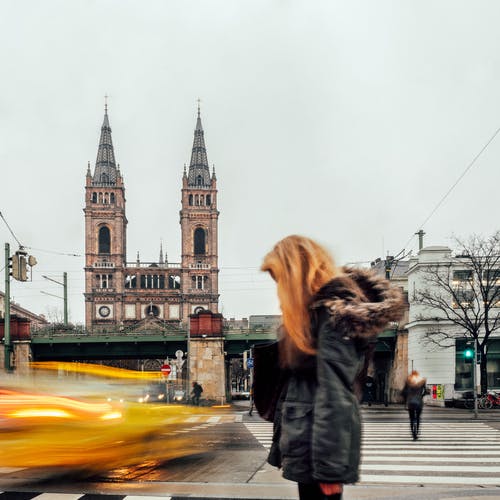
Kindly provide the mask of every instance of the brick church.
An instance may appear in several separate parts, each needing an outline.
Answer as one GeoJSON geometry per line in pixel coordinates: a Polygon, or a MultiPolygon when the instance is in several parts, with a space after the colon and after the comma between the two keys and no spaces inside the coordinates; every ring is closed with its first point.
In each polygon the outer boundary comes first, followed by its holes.
{"type": "Polygon", "coordinates": [[[143,323],[152,321],[165,327],[186,324],[189,315],[206,309],[218,313],[218,227],[217,192],[215,171],[209,169],[199,106],[189,169],[184,168],[182,179],[180,220],[182,254],[180,263],[169,263],[160,246],[158,262],[141,262],[138,254],[135,262],[127,262],[127,228],[125,187],[119,164],[116,163],[107,108],[106,104],[94,172],[88,165],[85,192],[85,304],[86,327],[92,330],[123,329],[138,327],[143,323]]]}

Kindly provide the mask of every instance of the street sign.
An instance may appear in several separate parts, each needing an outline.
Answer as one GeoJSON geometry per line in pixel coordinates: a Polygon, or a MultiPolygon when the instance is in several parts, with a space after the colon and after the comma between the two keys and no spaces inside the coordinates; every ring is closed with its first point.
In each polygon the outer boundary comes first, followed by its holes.
{"type": "Polygon", "coordinates": [[[247,368],[249,369],[253,368],[254,365],[253,358],[248,358],[247,361],[247,368]]]}
{"type": "Polygon", "coordinates": [[[171,366],[167,364],[163,364],[161,368],[161,371],[163,375],[168,376],[171,372],[171,366]]]}

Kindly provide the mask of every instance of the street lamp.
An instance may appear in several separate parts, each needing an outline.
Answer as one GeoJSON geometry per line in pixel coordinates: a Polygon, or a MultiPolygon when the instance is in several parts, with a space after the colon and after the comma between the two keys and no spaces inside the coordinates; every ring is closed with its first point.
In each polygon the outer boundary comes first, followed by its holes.
{"type": "MultiPolygon", "coordinates": [[[[62,296],[64,303],[64,326],[68,326],[68,308],[67,287],[67,272],[63,272],[63,281],[62,283],[49,277],[45,275],[41,276],[46,279],[62,286],[63,286],[63,298],[62,296]]],[[[62,297],[60,297],[46,292],[42,292],[42,293],[60,298],[62,297]]]]}

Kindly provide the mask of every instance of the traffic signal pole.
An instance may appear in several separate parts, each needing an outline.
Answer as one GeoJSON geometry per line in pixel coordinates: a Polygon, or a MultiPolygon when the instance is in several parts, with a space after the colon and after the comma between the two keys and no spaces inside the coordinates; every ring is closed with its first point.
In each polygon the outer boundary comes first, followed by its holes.
{"type": "Polygon", "coordinates": [[[5,243],[5,286],[4,309],[4,362],[5,370],[7,373],[11,372],[11,350],[10,327],[10,247],[9,243],[5,243]]]}
{"type": "Polygon", "coordinates": [[[477,387],[477,383],[476,379],[477,375],[477,338],[475,338],[474,341],[474,356],[472,365],[473,375],[473,383],[474,405],[474,418],[477,419],[478,417],[478,410],[477,387]]]}

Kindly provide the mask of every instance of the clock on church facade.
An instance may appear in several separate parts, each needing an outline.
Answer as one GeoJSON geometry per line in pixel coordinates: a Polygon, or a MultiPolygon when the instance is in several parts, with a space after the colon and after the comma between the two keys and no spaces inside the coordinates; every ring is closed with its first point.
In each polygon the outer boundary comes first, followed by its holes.
{"type": "Polygon", "coordinates": [[[107,109],[106,105],[94,171],[88,166],[85,190],[85,304],[86,327],[90,329],[126,328],[148,318],[152,318],[176,325],[187,322],[188,315],[205,309],[218,313],[218,227],[217,190],[215,171],[209,169],[199,106],[189,169],[184,168],[182,179],[180,219],[182,255],[179,263],[169,262],[164,256],[161,246],[158,262],[141,262],[138,256],[135,262],[127,262],[126,230],[127,226],[125,188],[120,166],[116,164],[107,109]]]}

